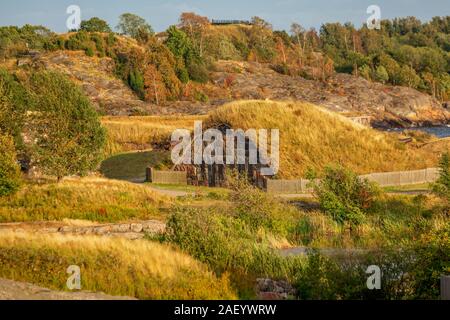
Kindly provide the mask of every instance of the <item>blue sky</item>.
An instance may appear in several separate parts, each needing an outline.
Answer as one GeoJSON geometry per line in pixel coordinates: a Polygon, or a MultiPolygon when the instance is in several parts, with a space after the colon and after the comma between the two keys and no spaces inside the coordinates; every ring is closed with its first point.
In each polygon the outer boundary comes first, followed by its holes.
{"type": "Polygon", "coordinates": [[[298,22],[307,28],[312,27],[319,28],[323,22],[342,22],[351,21],[358,27],[367,20],[368,16],[366,10],[369,5],[376,4],[381,8],[382,18],[404,17],[412,15],[424,20],[428,20],[434,16],[450,15],[450,0],[304,0],[160,0],[26,0],[0,0],[0,25],[22,25],[27,23],[44,25],[57,32],[65,32],[67,19],[66,8],[70,5],[78,5],[82,11],[82,19],[87,19],[93,16],[97,16],[108,21],[111,26],[116,26],[119,15],[126,12],[135,13],[145,18],[153,27],[157,31],[164,31],[169,25],[176,24],[181,12],[192,11],[215,19],[248,19],[254,16],[260,16],[272,23],[276,29],[284,29],[288,30],[292,22],[298,22]]]}

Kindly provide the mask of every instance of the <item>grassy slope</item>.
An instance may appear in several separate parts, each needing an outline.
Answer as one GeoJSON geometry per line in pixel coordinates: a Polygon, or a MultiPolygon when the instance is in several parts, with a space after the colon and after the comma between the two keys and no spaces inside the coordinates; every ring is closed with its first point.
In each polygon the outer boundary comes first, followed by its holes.
{"type": "Polygon", "coordinates": [[[205,118],[204,116],[148,116],[146,117],[102,117],[102,123],[106,128],[108,132],[108,142],[106,150],[107,154],[117,154],[125,151],[138,150],[143,150],[147,149],[153,144],[170,142],[170,136],[175,129],[187,129],[192,130],[195,120],[201,120],[205,118]]]}
{"type": "Polygon", "coordinates": [[[8,197],[0,198],[0,222],[23,221],[41,221],[71,219],[87,220],[105,222],[114,222],[138,219],[144,219],[163,218],[162,210],[169,203],[167,199],[159,195],[145,186],[136,185],[131,183],[97,178],[84,178],[82,179],[67,179],[60,183],[49,183],[41,185],[35,184],[27,184],[15,195],[8,197]]]}
{"type": "Polygon", "coordinates": [[[67,291],[66,282],[69,276],[65,270],[71,265],[78,265],[81,269],[82,290],[99,291],[113,295],[132,296],[142,299],[232,299],[236,297],[231,289],[226,278],[217,279],[207,268],[190,257],[168,246],[146,241],[128,241],[124,240],[89,237],[51,236],[43,236],[27,234],[1,233],[0,238],[0,277],[29,282],[54,289],[67,291]]]}
{"type": "Polygon", "coordinates": [[[307,103],[270,102],[266,101],[242,101],[228,104],[211,113],[204,126],[211,126],[226,123],[235,128],[247,129],[252,128],[258,129],[263,128],[269,129],[274,128],[280,129],[280,169],[279,176],[285,178],[292,178],[303,177],[308,168],[319,171],[327,165],[339,163],[348,167],[361,174],[365,173],[417,169],[434,166],[436,162],[435,156],[419,149],[413,149],[397,142],[396,135],[383,133],[358,125],[343,117],[307,103]]]}

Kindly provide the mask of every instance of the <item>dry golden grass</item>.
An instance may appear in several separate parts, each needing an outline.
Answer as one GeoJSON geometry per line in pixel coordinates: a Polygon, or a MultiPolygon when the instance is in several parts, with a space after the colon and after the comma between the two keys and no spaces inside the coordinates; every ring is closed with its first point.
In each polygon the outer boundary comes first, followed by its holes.
{"type": "Polygon", "coordinates": [[[82,289],[96,292],[100,291],[112,295],[131,296],[143,299],[232,299],[236,297],[230,287],[226,277],[218,278],[203,265],[187,255],[169,246],[144,240],[140,241],[133,241],[101,237],[48,235],[39,235],[24,233],[5,232],[0,234],[0,277],[28,282],[58,290],[67,290],[66,283],[68,276],[66,270],[71,265],[78,265],[81,269],[82,289]]]}
{"type": "Polygon", "coordinates": [[[102,117],[102,124],[106,127],[108,134],[108,141],[106,149],[106,153],[110,155],[133,150],[144,150],[149,148],[154,144],[169,142],[172,132],[176,129],[186,129],[193,130],[193,125],[195,120],[202,120],[206,116],[139,116],[135,117],[102,117]]]}
{"type": "Polygon", "coordinates": [[[230,103],[212,112],[206,122],[205,126],[210,127],[220,124],[227,124],[234,128],[249,129],[280,129],[280,166],[279,177],[288,179],[303,177],[309,168],[320,172],[326,166],[332,164],[341,164],[361,174],[373,172],[381,172],[418,169],[435,166],[437,162],[437,156],[417,148],[402,144],[398,140],[398,134],[384,133],[359,125],[344,117],[308,103],[275,102],[269,101],[241,101],[230,103]]]}
{"type": "Polygon", "coordinates": [[[47,221],[60,221],[64,219],[72,219],[108,222],[162,218],[161,208],[170,205],[168,199],[158,194],[145,186],[126,182],[90,177],[92,178],[70,178],[58,183],[37,184],[33,183],[26,184],[18,193],[12,196],[0,198],[0,222],[47,221]]]}
{"type": "Polygon", "coordinates": [[[247,32],[253,27],[249,25],[239,24],[241,25],[232,24],[234,25],[215,25],[208,28],[207,33],[208,36],[217,36],[215,37],[224,36],[230,38],[245,39],[246,37],[247,32]]]}

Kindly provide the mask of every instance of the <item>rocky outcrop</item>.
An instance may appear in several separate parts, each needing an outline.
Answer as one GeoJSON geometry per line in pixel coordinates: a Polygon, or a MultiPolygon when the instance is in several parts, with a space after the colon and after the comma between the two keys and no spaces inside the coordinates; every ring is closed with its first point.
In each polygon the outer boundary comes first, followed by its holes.
{"type": "Polygon", "coordinates": [[[61,51],[42,54],[34,63],[37,66],[42,66],[46,69],[58,71],[64,73],[80,86],[93,103],[97,110],[101,113],[111,115],[132,115],[147,114],[151,113],[155,110],[155,106],[141,101],[127,85],[121,80],[114,76],[114,61],[109,58],[91,58],[85,55],[84,52],[61,51]]]}
{"type": "Polygon", "coordinates": [[[126,238],[132,240],[142,239],[146,235],[152,235],[163,234],[166,228],[165,224],[159,221],[151,220],[152,221],[147,221],[135,223],[113,224],[96,226],[78,227],[74,227],[70,226],[62,227],[54,231],[65,234],[86,235],[114,236],[126,238]]]}
{"type": "Polygon", "coordinates": [[[0,279],[0,300],[136,300],[135,298],[129,297],[110,296],[103,293],[96,293],[84,291],[68,292],[57,291],[44,288],[28,283],[13,281],[12,280],[0,279]]]}
{"type": "Polygon", "coordinates": [[[297,291],[286,281],[275,281],[270,279],[264,278],[260,278],[256,280],[256,290],[258,298],[262,300],[286,300],[295,297],[297,291]]]}
{"type": "Polygon", "coordinates": [[[450,119],[450,109],[430,96],[413,89],[405,87],[387,86],[347,74],[336,74],[324,82],[279,74],[266,65],[255,63],[231,61],[218,61],[214,71],[211,75],[214,85],[209,86],[207,92],[209,99],[207,103],[188,101],[172,101],[163,106],[159,106],[140,100],[124,82],[114,76],[114,61],[109,58],[89,58],[82,52],[58,51],[43,54],[34,59],[34,64],[64,73],[78,83],[100,112],[109,115],[156,115],[179,114],[203,114],[227,102],[238,99],[300,100],[323,106],[329,110],[354,116],[373,116],[373,125],[382,127],[393,126],[413,126],[446,124],[450,119]]]}
{"type": "Polygon", "coordinates": [[[57,223],[12,223],[0,224],[0,230],[6,230],[18,232],[27,231],[25,232],[49,233],[53,233],[77,235],[88,235],[107,236],[125,238],[131,240],[143,239],[147,235],[157,235],[165,233],[166,226],[164,222],[153,220],[129,223],[113,224],[72,225],[61,225],[57,223]]]}

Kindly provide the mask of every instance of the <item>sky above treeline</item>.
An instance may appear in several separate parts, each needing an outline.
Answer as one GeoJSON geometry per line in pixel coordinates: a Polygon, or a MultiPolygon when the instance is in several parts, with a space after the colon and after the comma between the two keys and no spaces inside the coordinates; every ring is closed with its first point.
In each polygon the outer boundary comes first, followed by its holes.
{"type": "Polygon", "coordinates": [[[248,20],[254,16],[259,16],[272,23],[275,29],[288,31],[292,22],[297,22],[306,28],[313,28],[319,29],[324,22],[351,22],[358,27],[365,23],[370,15],[366,12],[369,5],[378,5],[381,10],[381,19],[387,19],[398,17],[414,16],[423,21],[429,21],[432,17],[450,15],[450,0],[303,0],[158,0],[37,0],[0,0],[0,25],[14,25],[21,26],[25,24],[43,25],[57,32],[67,32],[66,21],[69,16],[66,12],[67,7],[71,5],[79,5],[83,21],[95,16],[105,19],[113,28],[117,25],[119,15],[128,12],[137,14],[146,19],[157,32],[166,30],[170,25],[177,24],[181,12],[193,12],[214,19],[239,19],[248,20]]]}

